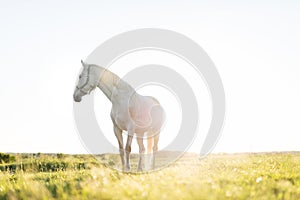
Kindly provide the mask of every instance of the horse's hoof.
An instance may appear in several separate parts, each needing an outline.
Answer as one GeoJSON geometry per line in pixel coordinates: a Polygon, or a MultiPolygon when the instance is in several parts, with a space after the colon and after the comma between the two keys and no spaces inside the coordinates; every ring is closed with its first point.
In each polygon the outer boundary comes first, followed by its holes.
{"type": "Polygon", "coordinates": [[[131,171],[130,167],[126,166],[128,167],[125,167],[124,172],[130,172],[131,171]]]}
{"type": "Polygon", "coordinates": [[[142,172],[143,171],[142,168],[138,168],[137,171],[138,172],[142,172]]]}

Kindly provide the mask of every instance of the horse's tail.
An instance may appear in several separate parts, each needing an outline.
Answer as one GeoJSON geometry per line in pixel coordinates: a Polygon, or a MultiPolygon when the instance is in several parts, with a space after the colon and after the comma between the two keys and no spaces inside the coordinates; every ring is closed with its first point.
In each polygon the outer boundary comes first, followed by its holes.
{"type": "Polygon", "coordinates": [[[147,139],[147,154],[149,154],[153,153],[153,149],[154,137],[152,136],[148,136],[147,139]]]}
{"type": "Polygon", "coordinates": [[[151,163],[153,152],[153,148],[154,138],[155,137],[151,136],[151,134],[147,133],[147,144],[145,160],[145,170],[147,171],[151,169],[151,163]]]}
{"type": "Polygon", "coordinates": [[[147,170],[151,169],[151,163],[152,165],[152,169],[156,168],[155,167],[155,155],[158,149],[158,142],[160,133],[158,132],[151,132],[147,137],[147,147],[146,158],[146,162],[145,169],[147,170]]]}

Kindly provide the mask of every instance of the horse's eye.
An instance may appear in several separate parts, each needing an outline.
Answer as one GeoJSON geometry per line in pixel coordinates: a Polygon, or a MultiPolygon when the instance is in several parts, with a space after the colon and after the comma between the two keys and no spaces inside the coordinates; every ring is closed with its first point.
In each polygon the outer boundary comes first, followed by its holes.
{"type": "Polygon", "coordinates": [[[81,79],[81,75],[79,75],[79,79],[81,79]]]}

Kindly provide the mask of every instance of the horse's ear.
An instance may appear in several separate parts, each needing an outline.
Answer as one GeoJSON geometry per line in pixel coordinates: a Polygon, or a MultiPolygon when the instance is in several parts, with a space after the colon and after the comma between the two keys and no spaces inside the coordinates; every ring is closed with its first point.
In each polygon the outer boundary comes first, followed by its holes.
{"type": "Polygon", "coordinates": [[[81,64],[84,66],[85,66],[84,62],[82,61],[84,60],[81,60],[81,64]]]}

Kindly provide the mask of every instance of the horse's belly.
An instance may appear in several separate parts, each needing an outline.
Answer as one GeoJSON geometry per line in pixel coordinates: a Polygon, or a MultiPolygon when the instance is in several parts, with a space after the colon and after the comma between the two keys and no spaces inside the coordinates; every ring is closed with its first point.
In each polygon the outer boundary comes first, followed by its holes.
{"type": "Polygon", "coordinates": [[[126,131],[131,128],[136,131],[134,132],[137,133],[143,133],[147,131],[151,126],[151,124],[147,123],[142,123],[139,121],[137,121],[137,122],[129,117],[129,119],[126,117],[122,117],[118,116],[114,119],[116,124],[120,129],[121,129],[126,131]]]}
{"type": "Polygon", "coordinates": [[[140,127],[136,126],[135,129],[135,133],[138,134],[142,134],[149,131],[150,127],[140,127]]]}
{"type": "Polygon", "coordinates": [[[126,131],[129,129],[131,129],[140,134],[148,131],[153,128],[159,130],[163,121],[163,111],[160,105],[158,104],[145,104],[147,105],[139,106],[134,106],[128,107],[120,105],[116,106],[113,105],[111,114],[117,126],[121,129],[126,131]]]}

